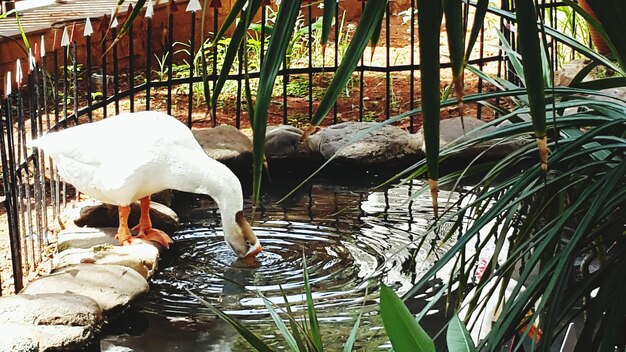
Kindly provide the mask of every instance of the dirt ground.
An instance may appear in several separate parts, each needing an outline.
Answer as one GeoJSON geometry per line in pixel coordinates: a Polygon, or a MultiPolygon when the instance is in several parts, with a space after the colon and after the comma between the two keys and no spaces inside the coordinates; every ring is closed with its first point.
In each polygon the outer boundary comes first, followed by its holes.
{"type": "MultiPolygon", "coordinates": [[[[395,73],[391,75],[389,108],[392,116],[409,110],[411,106],[419,107],[419,71],[416,72],[412,83],[408,73],[402,74],[395,73]]],[[[382,121],[387,104],[386,97],[386,75],[382,73],[365,73],[363,80],[364,121],[382,121]]],[[[391,17],[389,52],[390,65],[403,65],[411,63],[410,31],[408,23],[403,23],[401,16],[395,15],[391,17]]],[[[14,292],[6,210],[0,209],[0,278],[2,285],[2,294],[6,295],[14,292]]],[[[340,97],[337,104],[337,122],[357,121],[359,117],[360,94],[359,89],[359,73],[353,75],[353,87],[348,95],[340,97]]],[[[305,125],[309,117],[309,109],[308,94],[300,97],[292,96],[288,97],[288,122],[301,127],[305,125]]],[[[385,31],[383,27],[381,41],[373,54],[369,46],[364,53],[364,64],[370,66],[387,66],[387,46],[384,41],[385,31]]],[[[217,123],[235,125],[236,99],[225,95],[220,98],[221,106],[217,114],[217,123]]],[[[188,113],[188,94],[176,92],[173,97],[173,108],[172,113],[182,121],[186,121],[188,113]]],[[[317,74],[313,76],[314,86],[314,112],[323,92],[330,82],[331,74],[317,74]]],[[[269,124],[275,125],[283,123],[283,112],[282,97],[276,97],[270,107],[269,114],[269,124]]],[[[485,31],[484,56],[494,56],[498,52],[496,29],[485,31]]],[[[202,102],[199,106],[194,104],[193,114],[194,126],[203,127],[212,125],[202,102]]],[[[152,109],[166,111],[166,89],[153,91],[152,109]]],[[[466,73],[465,94],[478,92],[479,80],[473,75],[466,73]]],[[[27,282],[38,275],[49,270],[51,261],[47,258],[39,267],[26,275],[23,281],[27,282]]],[[[458,108],[442,108],[441,119],[459,116],[458,108]]],[[[477,116],[477,105],[467,104],[463,114],[468,117],[477,116]]],[[[442,69],[442,91],[450,82],[450,69],[442,69]]],[[[140,101],[145,98],[145,92],[138,92],[135,96],[136,110],[143,110],[144,106],[140,101]]],[[[448,55],[445,35],[442,34],[440,55],[445,61],[448,55]]],[[[415,133],[421,125],[420,116],[414,116],[411,132],[415,133]]],[[[497,63],[490,63],[482,69],[493,75],[497,69],[497,63]]],[[[249,122],[245,110],[241,116],[241,128],[249,128],[249,122]]],[[[128,98],[119,102],[121,111],[128,111],[130,106],[128,98]]],[[[397,124],[408,130],[411,123],[408,118],[397,124]]],[[[484,108],[481,112],[481,118],[488,119],[493,115],[484,108]]],[[[414,62],[419,62],[418,43],[415,42],[414,62]]],[[[332,113],[322,124],[327,125],[333,123],[332,113]]],[[[480,48],[477,43],[472,58],[477,58],[480,48]]],[[[97,119],[102,117],[102,111],[98,109],[93,117],[97,119]]],[[[109,115],[113,114],[114,109],[109,105],[109,115]]],[[[483,84],[482,90],[490,89],[483,84]]],[[[308,75],[305,80],[308,86],[308,75]]]]}

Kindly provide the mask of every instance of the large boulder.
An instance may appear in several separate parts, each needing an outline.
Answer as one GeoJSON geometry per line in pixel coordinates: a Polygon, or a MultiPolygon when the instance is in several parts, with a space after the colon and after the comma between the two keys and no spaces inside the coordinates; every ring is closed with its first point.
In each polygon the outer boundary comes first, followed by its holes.
{"type": "Polygon", "coordinates": [[[202,147],[206,154],[215,159],[225,164],[232,169],[239,170],[250,167],[252,159],[252,143],[249,138],[235,127],[227,125],[222,125],[212,128],[204,128],[192,130],[194,136],[202,147]]]}
{"type": "Polygon", "coordinates": [[[420,149],[422,142],[419,136],[410,134],[397,126],[387,125],[367,133],[367,130],[381,124],[373,122],[346,122],[324,128],[319,132],[310,137],[312,146],[320,152],[324,159],[329,160],[337,151],[341,151],[334,160],[337,165],[359,167],[384,166],[418,160],[424,156],[420,149]],[[364,137],[352,142],[350,140],[362,134],[364,137]]]}
{"type": "Polygon", "coordinates": [[[22,294],[0,298],[0,351],[34,351],[57,350],[79,350],[87,345],[97,336],[104,321],[102,311],[97,303],[89,297],[68,293],[54,293],[50,294],[38,294],[34,295],[22,294]]]}
{"type": "MultiPolygon", "coordinates": [[[[488,123],[476,118],[465,117],[463,121],[464,125],[464,130],[460,117],[455,117],[440,121],[440,147],[442,148],[453,142],[456,144],[466,141],[472,138],[479,137],[489,132],[493,131],[496,127],[491,126],[477,130],[488,123]]],[[[474,158],[483,153],[482,157],[491,159],[506,156],[521,146],[526,140],[516,140],[511,142],[495,144],[499,141],[488,141],[469,147],[463,149],[453,155],[454,158],[463,159],[469,159],[474,158]]],[[[423,127],[417,132],[423,136],[423,127]]],[[[422,148],[425,153],[426,149],[424,144],[422,148]]]]}
{"type": "Polygon", "coordinates": [[[315,153],[307,141],[301,141],[303,131],[296,127],[288,125],[279,125],[281,126],[269,127],[266,133],[265,146],[265,154],[271,166],[274,163],[283,163],[287,164],[294,163],[307,163],[319,158],[319,154],[315,153]]]}
{"type": "MultiPolygon", "coordinates": [[[[106,204],[100,201],[93,199],[88,199],[77,203],[70,207],[66,207],[59,217],[59,231],[77,226],[82,227],[86,226],[93,227],[119,227],[119,221],[118,210],[117,206],[106,204]]],[[[178,217],[174,211],[164,205],[151,201],[150,216],[153,227],[164,231],[169,234],[175,233],[179,226],[179,221],[178,217]]],[[[138,224],[140,215],[140,206],[138,201],[131,205],[131,211],[128,222],[131,227],[138,224]]]]}
{"type": "Polygon", "coordinates": [[[28,284],[23,290],[22,294],[68,293],[72,293],[89,297],[96,301],[102,310],[107,311],[123,307],[138,296],[147,292],[149,288],[146,279],[134,270],[123,266],[111,265],[80,264],[59,269],[47,276],[41,277],[28,284]]]}

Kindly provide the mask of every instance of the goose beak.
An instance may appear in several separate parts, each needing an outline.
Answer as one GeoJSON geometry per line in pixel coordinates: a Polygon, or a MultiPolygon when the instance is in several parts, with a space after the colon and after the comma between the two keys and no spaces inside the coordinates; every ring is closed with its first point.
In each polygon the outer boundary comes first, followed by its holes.
{"type": "Polygon", "coordinates": [[[256,257],[256,255],[262,251],[262,247],[258,242],[253,246],[251,247],[245,255],[244,258],[251,258],[256,257]]]}

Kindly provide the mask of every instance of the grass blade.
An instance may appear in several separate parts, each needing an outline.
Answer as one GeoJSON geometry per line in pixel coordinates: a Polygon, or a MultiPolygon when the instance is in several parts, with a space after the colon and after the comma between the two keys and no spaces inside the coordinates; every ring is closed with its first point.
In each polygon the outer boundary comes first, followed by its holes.
{"type": "Polygon", "coordinates": [[[426,156],[428,172],[428,178],[434,214],[438,215],[438,200],[439,144],[440,98],[440,57],[439,53],[440,41],[440,28],[442,16],[441,0],[418,0],[418,23],[420,59],[422,111],[424,136],[424,143],[426,150],[426,156]]]}
{"type": "Polygon", "coordinates": [[[547,136],[545,101],[545,90],[542,65],[541,50],[537,25],[537,15],[535,11],[534,1],[524,0],[515,0],[519,43],[519,47],[523,62],[525,82],[526,88],[528,92],[528,97],[532,121],[537,141],[542,169],[546,172],[548,167],[547,154],[547,136]]]}
{"type": "Polygon", "coordinates": [[[443,0],[446,23],[446,32],[448,40],[448,46],[450,53],[450,59],[454,91],[457,101],[463,129],[464,131],[463,110],[463,104],[462,100],[464,93],[464,78],[463,73],[465,64],[464,49],[464,44],[465,34],[463,30],[462,11],[462,0],[443,0]]]}
{"type": "Polygon", "coordinates": [[[310,349],[307,349],[301,334],[301,330],[305,330],[298,325],[295,319],[295,316],[291,308],[291,306],[284,290],[283,289],[282,285],[278,284],[284,301],[287,314],[292,332],[297,344],[300,351],[307,351],[310,349]]]}
{"type": "MultiPolygon", "coordinates": [[[[344,87],[349,80],[359,61],[377,25],[382,19],[387,1],[385,0],[367,1],[361,18],[362,18],[354,33],[352,39],[336,72],[311,120],[311,125],[318,125],[326,116],[333,106],[344,87]]],[[[313,128],[310,128],[305,135],[311,132],[313,128]]]]}
{"type": "Polygon", "coordinates": [[[385,330],[390,340],[394,350],[397,352],[435,352],[434,342],[421,327],[417,322],[404,304],[391,288],[382,283],[380,294],[380,312],[385,330]]]}
{"type": "Polygon", "coordinates": [[[276,325],[288,344],[292,351],[297,352],[299,351],[299,347],[293,335],[289,331],[270,301],[263,297],[264,303],[269,312],[271,317],[276,325]]]}
{"type": "Polygon", "coordinates": [[[457,314],[454,314],[449,323],[447,332],[446,337],[447,345],[449,352],[472,352],[476,351],[474,344],[469,332],[466,327],[463,323],[459,318],[457,314]]]}
{"type": "Polygon", "coordinates": [[[468,44],[465,55],[465,61],[469,61],[473,48],[477,40],[484,23],[484,19],[489,5],[489,0],[478,0],[476,4],[476,8],[474,16],[474,21],[472,27],[468,44]]]}
{"type": "Polygon", "coordinates": [[[273,88],[278,71],[285,58],[285,54],[293,32],[298,14],[300,10],[301,0],[284,1],[280,6],[277,15],[276,23],[280,24],[275,27],[269,42],[266,57],[261,68],[256,100],[254,108],[255,114],[253,122],[253,186],[252,199],[254,204],[257,204],[259,199],[263,167],[264,163],[264,148],[269,106],[272,96],[273,88]]]}
{"type": "Polygon", "coordinates": [[[187,288],[184,289],[204,306],[210,310],[216,315],[230,325],[256,349],[263,352],[272,352],[272,349],[263,342],[258,336],[253,333],[238,321],[232,318],[223,312],[212,305],[212,304],[198,296],[187,288]]]}
{"type": "Polygon", "coordinates": [[[344,346],[343,352],[349,352],[353,351],[354,347],[354,343],[355,343],[362,314],[359,314],[355,323],[347,340],[344,346]]]}
{"type": "Polygon", "coordinates": [[[322,56],[325,57],[325,49],[327,44],[330,37],[331,29],[335,16],[338,4],[337,0],[324,0],[324,9],[322,23],[322,31],[321,38],[322,52],[322,56]]]}
{"type": "Polygon", "coordinates": [[[309,277],[306,258],[303,252],[303,267],[304,283],[307,302],[307,309],[309,317],[309,321],[311,329],[311,333],[313,341],[317,350],[317,351],[323,352],[323,346],[317,315],[312,296],[309,277]]]}

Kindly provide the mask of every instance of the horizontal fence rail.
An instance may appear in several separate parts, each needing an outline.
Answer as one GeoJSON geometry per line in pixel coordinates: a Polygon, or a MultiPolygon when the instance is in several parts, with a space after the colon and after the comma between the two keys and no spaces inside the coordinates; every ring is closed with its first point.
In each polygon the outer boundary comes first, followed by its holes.
{"type": "MultiPolygon", "coordinates": [[[[212,93],[220,73],[222,56],[227,38],[217,45],[211,45],[222,16],[217,1],[207,1],[213,6],[203,15],[199,9],[184,10],[182,4],[171,2],[157,8],[147,1],[149,8],[140,15],[117,44],[111,47],[121,27],[116,24],[131,11],[117,14],[113,22],[108,15],[69,23],[55,32],[54,41],[44,37],[31,53],[16,63],[17,69],[3,77],[0,113],[3,194],[9,230],[15,292],[23,287],[23,278],[34,272],[53,242],[51,229],[53,221],[76,192],[60,179],[53,162],[39,151],[27,149],[27,142],[49,131],[101,119],[127,111],[146,110],[164,110],[191,126],[213,126],[227,122],[241,128],[248,124],[245,94],[245,80],[257,80],[270,32],[270,25],[275,18],[275,7],[264,5],[256,29],[249,31],[247,51],[239,51],[234,69],[228,74],[228,90],[221,93],[220,104],[210,106],[204,98],[205,89],[212,93]],[[190,23],[187,41],[175,41],[182,30],[175,23],[190,23]],[[164,28],[155,28],[157,14],[164,28]]],[[[418,107],[417,81],[419,77],[419,65],[416,23],[416,1],[412,0],[405,13],[408,17],[407,44],[409,56],[405,62],[398,63],[392,49],[393,16],[389,2],[383,24],[383,35],[376,53],[382,53],[384,64],[373,64],[367,54],[363,56],[353,76],[351,96],[359,95],[356,106],[346,106],[341,97],[327,118],[328,123],[338,123],[350,111],[357,121],[381,120],[418,107]],[[408,101],[396,106],[394,85],[402,81],[408,85],[408,101]],[[366,96],[371,80],[382,82],[384,94],[372,97],[366,96]]],[[[317,88],[337,70],[350,33],[351,23],[345,14],[344,1],[338,1],[332,40],[320,62],[315,2],[302,7],[299,21],[298,58],[294,52],[279,72],[273,104],[275,115],[271,123],[296,124],[294,102],[304,101],[304,114],[310,119],[319,100],[317,88]],[[299,100],[294,99],[294,90],[298,90],[299,100]]],[[[483,27],[475,53],[467,63],[481,70],[490,65],[498,76],[510,76],[511,72],[501,49],[487,55],[483,27]]],[[[499,27],[514,46],[514,34],[501,19],[499,27]]],[[[411,116],[405,127],[413,133],[418,127],[418,117],[411,116]]],[[[557,5],[554,0],[543,5],[544,17],[548,8],[557,5]]],[[[477,92],[483,92],[484,82],[479,78],[476,85],[477,92]]],[[[482,116],[482,106],[476,105],[477,118],[482,116]]],[[[509,2],[503,0],[501,6],[508,10],[509,2]]],[[[466,20],[472,6],[466,5],[466,20]]],[[[444,62],[441,67],[446,70],[451,64],[444,62]]],[[[555,17],[547,16],[554,25],[555,17]]]]}

